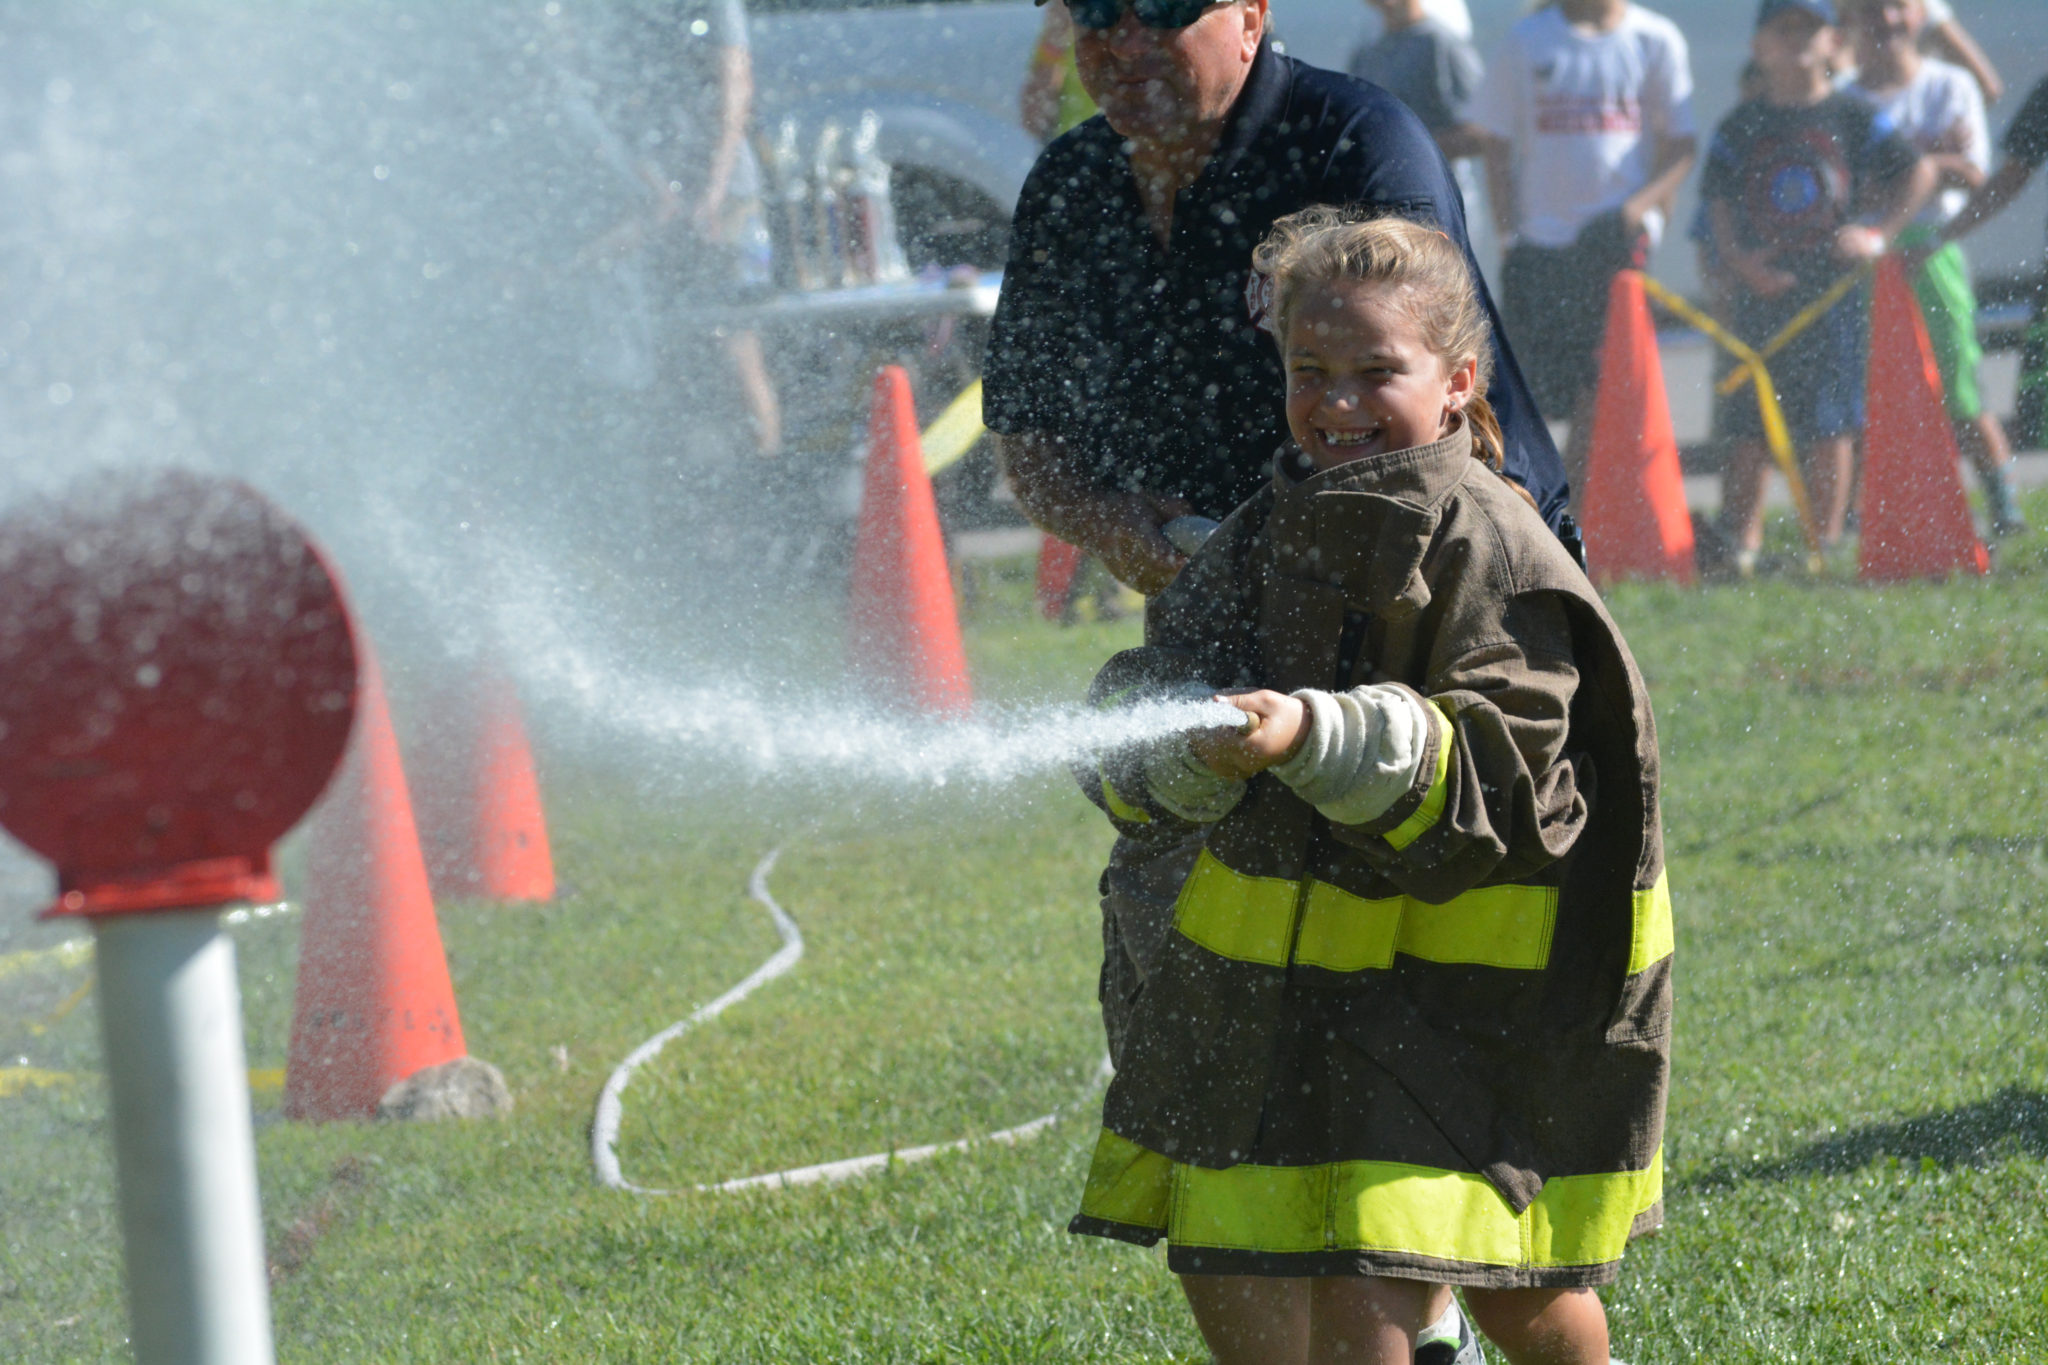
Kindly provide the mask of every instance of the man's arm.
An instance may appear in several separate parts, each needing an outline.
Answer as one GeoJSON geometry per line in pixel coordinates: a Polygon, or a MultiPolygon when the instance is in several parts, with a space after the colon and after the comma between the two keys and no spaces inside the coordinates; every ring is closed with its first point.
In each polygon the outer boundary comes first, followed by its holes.
{"type": "Polygon", "coordinates": [[[1167,587],[1187,560],[1164,539],[1159,527],[1190,509],[1176,500],[1104,488],[1073,468],[1064,439],[1036,432],[996,436],[998,453],[1015,497],[1034,525],[1100,558],[1118,580],[1151,597],[1167,587]]]}
{"type": "Polygon", "coordinates": [[[2032,90],[2004,136],[2005,160],[1943,231],[1943,240],[1958,240],[2005,209],[2026,190],[2035,173],[2048,158],[2048,80],[2043,80],[2032,90]]]}
{"type": "Polygon", "coordinates": [[[1699,147],[1692,101],[1694,93],[1689,48],[1682,33],[1673,28],[1666,41],[1656,44],[1648,61],[1641,92],[1643,128],[1652,137],[1650,167],[1645,183],[1620,206],[1625,228],[1631,237],[1641,231],[1647,217],[1654,211],[1668,221],[1674,212],[1677,194],[1698,163],[1699,147]]]}
{"type": "Polygon", "coordinates": [[[1508,140],[1482,132],[1484,159],[1489,206],[1496,230],[1503,244],[1512,244],[1519,232],[1520,216],[1517,185],[1512,164],[1513,146],[1508,140]]]}
{"type": "Polygon", "coordinates": [[[1060,96],[1065,74],[1066,50],[1073,40],[1072,26],[1064,3],[1051,3],[1044,6],[1044,19],[1027,67],[1027,72],[1019,94],[1020,125],[1040,143],[1048,142],[1058,131],[1060,96]]]}
{"type": "Polygon", "coordinates": [[[1463,159],[1486,156],[1490,140],[1483,130],[1469,122],[1461,122],[1435,130],[1434,136],[1446,160],[1455,162],[1463,159]]]}
{"type": "Polygon", "coordinates": [[[1933,158],[1917,157],[1908,170],[1884,182],[1878,196],[1876,221],[1866,228],[1851,224],[1838,235],[1838,250],[1841,255],[1854,259],[1873,259],[1882,254],[1938,190],[1941,176],[1933,158]],[[1875,232],[1876,241],[1868,235],[1875,232]]]}
{"type": "Polygon", "coordinates": [[[1959,21],[1952,18],[1929,28],[1930,44],[1937,54],[1966,69],[1978,83],[1987,104],[1995,103],[2003,96],[2005,88],[2001,77],[1992,62],[1959,21]]]}
{"type": "Polygon", "coordinates": [[[2030,183],[2036,168],[2018,159],[2009,158],[1976,191],[1966,205],[1943,230],[1941,236],[1943,241],[1959,240],[2001,212],[2022,195],[2030,183]]]}
{"type": "Polygon", "coordinates": [[[1520,210],[1513,160],[1515,153],[1515,130],[1533,116],[1524,92],[1524,57],[1518,43],[1510,36],[1486,65],[1487,80],[1478,87],[1466,126],[1474,142],[1473,153],[1484,157],[1488,205],[1502,244],[1512,244],[1519,234],[1520,210]]]}
{"type": "Polygon", "coordinates": [[[1657,139],[1652,172],[1648,181],[1624,202],[1622,210],[1625,225],[1631,235],[1641,230],[1646,215],[1654,208],[1669,217],[1678,192],[1692,172],[1699,158],[1697,137],[1660,135],[1657,139]]]}
{"type": "Polygon", "coordinates": [[[1707,206],[1712,241],[1722,263],[1751,293],[1764,298],[1778,297],[1797,285],[1797,277],[1775,266],[1769,252],[1752,252],[1742,247],[1733,207],[1727,200],[1709,199],[1707,206]]]}
{"type": "Polygon", "coordinates": [[[1485,156],[1486,134],[1473,119],[1471,111],[1474,100],[1485,85],[1485,66],[1476,49],[1469,42],[1449,41],[1438,46],[1438,87],[1443,106],[1443,116],[1432,132],[1447,162],[1485,156]]]}
{"type": "Polygon", "coordinates": [[[750,52],[746,47],[725,46],[718,50],[720,94],[719,127],[708,170],[704,197],[696,211],[699,229],[708,234],[715,232],[733,172],[745,139],[753,95],[750,52]]]}

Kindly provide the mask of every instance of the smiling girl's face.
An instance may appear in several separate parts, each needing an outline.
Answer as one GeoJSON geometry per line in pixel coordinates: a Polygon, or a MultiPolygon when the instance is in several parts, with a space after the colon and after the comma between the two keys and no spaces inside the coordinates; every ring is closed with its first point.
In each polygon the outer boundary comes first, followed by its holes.
{"type": "Polygon", "coordinates": [[[1309,285],[1296,304],[1286,326],[1287,420],[1294,441],[1318,469],[1432,443],[1447,434],[1478,383],[1476,357],[1452,369],[1427,344],[1401,289],[1374,282],[1343,279],[1309,285]]]}

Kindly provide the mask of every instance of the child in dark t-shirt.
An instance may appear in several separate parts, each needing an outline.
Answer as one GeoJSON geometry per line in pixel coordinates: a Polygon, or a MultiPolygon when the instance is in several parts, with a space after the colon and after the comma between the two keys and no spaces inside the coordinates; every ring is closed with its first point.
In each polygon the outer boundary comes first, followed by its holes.
{"type": "MultiPolygon", "coordinates": [[[[1913,147],[1866,104],[1834,90],[1828,68],[1840,41],[1830,0],[1763,0],[1753,46],[1765,83],[1764,97],[1744,102],[1720,125],[1706,158],[1702,187],[1716,252],[1732,278],[1731,308],[1734,331],[1759,346],[1815,300],[1844,272],[1881,255],[1932,191],[1934,176],[1913,147]]],[[[1864,309],[1852,295],[1771,360],[1770,372],[1788,424],[1802,449],[1802,461],[1824,545],[1842,534],[1850,489],[1854,442],[1863,425],[1864,309]]],[[[1753,566],[1762,539],[1762,498],[1769,457],[1756,397],[1745,389],[1717,409],[1717,428],[1737,441],[1724,482],[1722,522],[1743,570],[1753,566]]]]}

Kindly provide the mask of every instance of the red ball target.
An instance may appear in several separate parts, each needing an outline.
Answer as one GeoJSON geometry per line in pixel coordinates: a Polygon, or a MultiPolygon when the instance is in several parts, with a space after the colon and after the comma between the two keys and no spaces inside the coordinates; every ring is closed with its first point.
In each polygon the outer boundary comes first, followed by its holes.
{"type": "Polygon", "coordinates": [[[278,898],[269,849],[309,809],[340,762],[354,713],[356,658],[343,594],[314,544],[282,512],[240,482],[175,472],[103,479],[66,500],[17,509],[0,521],[0,825],[57,866],[62,896],[53,913],[108,914],[278,898]]]}

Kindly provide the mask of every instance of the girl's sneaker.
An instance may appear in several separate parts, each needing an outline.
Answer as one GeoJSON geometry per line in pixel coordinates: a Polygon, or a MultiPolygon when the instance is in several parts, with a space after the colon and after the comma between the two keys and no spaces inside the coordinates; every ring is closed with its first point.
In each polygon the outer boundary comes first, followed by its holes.
{"type": "Polygon", "coordinates": [[[1485,1365],[1485,1357],[1476,1335],[1455,1299],[1444,1315],[1418,1336],[1414,1356],[1415,1365],[1485,1365]]]}

